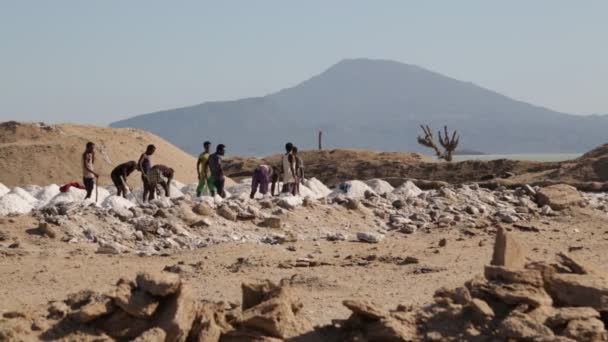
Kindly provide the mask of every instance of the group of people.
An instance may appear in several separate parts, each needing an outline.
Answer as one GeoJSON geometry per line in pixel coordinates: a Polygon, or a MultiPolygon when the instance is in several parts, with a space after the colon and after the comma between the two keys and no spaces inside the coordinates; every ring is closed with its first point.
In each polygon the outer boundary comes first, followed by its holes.
{"type": "MultiPolygon", "coordinates": [[[[165,196],[170,196],[170,185],[174,175],[174,169],[161,164],[153,165],[152,157],[156,150],[155,145],[148,145],[145,152],[141,154],[138,161],[129,161],[116,166],[111,173],[111,179],[117,190],[117,196],[126,197],[130,189],[127,179],[136,170],[140,172],[143,185],[143,203],[154,199],[158,191],[164,190],[165,196]]],[[[250,198],[254,198],[258,191],[265,196],[270,189],[270,194],[274,196],[277,184],[282,175],[283,186],[280,192],[300,195],[300,184],[304,179],[304,162],[298,155],[298,149],[291,143],[286,143],[280,166],[273,166],[266,164],[260,165],[254,170],[252,180],[250,198]]],[[[216,193],[223,198],[226,198],[225,185],[225,178],[222,159],[226,151],[226,145],[218,144],[215,153],[211,153],[212,142],[206,141],[203,145],[204,150],[198,157],[196,168],[199,182],[196,191],[196,196],[200,197],[206,189],[214,197],[216,193]]],[[[94,142],[88,142],[82,157],[83,181],[87,199],[92,198],[92,193],[100,176],[95,170],[95,146],[94,142]]]]}
{"type": "MultiPolygon", "coordinates": [[[[152,165],[152,156],[156,150],[155,145],[148,145],[145,152],[142,153],[138,161],[129,161],[116,166],[112,171],[110,176],[113,183],[117,189],[117,196],[126,197],[130,189],[128,185],[127,178],[136,170],[141,172],[141,177],[143,185],[143,202],[153,200],[159,190],[159,185],[164,192],[166,197],[170,195],[170,185],[174,175],[174,169],[161,164],[152,165]]],[[[95,170],[94,166],[95,160],[95,144],[89,141],[82,156],[83,181],[86,192],[86,199],[90,199],[95,186],[100,176],[95,170]]]]}
{"type": "Polygon", "coordinates": [[[290,193],[295,196],[300,194],[300,185],[304,179],[304,162],[298,155],[298,149],[290,142],[285,145],[286,152],[281,159],[281,163],[279,167],[273,166],[266,164],[259,165],[254,171],[251,188],[250,198],[253,199],[258,190],[263,195],[267,194],[269,185],[271,185],[271,195],[275,196],[275,188],[281,175],[283,183],[281,193],[290,193]]]}

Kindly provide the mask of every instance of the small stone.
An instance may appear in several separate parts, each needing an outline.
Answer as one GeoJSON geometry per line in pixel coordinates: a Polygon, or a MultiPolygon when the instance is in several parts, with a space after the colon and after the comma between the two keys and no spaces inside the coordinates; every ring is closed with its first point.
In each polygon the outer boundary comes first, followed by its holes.
{"type": "Polygon", "coordinates": [[[409,234],[415,234],[418,228],[415,224],[407,224],[403,226],[402,226],[400,230],[402,233],[409,234]]]}
{"type": "Polygon", "coordinates": [[[346,202],[344,204],[345,207],[350,210],[358,210],[361,206],[360,202],[358,200],[351,198],[347,198],[346,202]]]}
{"type": "Polygon", "coordinates": [[[202,216],[212,216],[214,212],[212,208],[207,203],[203,202],[202,202],[195,205],[192,210],[195,213],[202,216]]]}
{"type": "Polygon", "coordinates": [[[439,247],[445,247],[447,244],[447,239],[443,238],[439,241],[439,247]]]}
{"type": "Polygon", "coordinates": [[[232,210],[232,209],[225,205],[223,205],[218,208],[217,213],[220,216],[230,221],[237,221],[237,213],[232,210]]]}
{"type": "Polygon", "coordinates": [[[150,329],[141,334],[140,336],[133,340],[133,342],[164,342],[166,338],[166,334],[164,330],[158,327],[157,327],[150,329]]]}
{"type": "Polygon", "coordinates": [[[347,237],[345,234],[341,233],[337,232],[339,233],[331,233],[327,234],[326,239],[329,241],[344,241],[348,238],[347,237]]]}
{"type": "Polygon", "coordinates": [[[277,229],[282,227],[282,221],[280,217],[272,216],[265,219],[261,222],[257,226],[268,228],[273,228],[277,229]]]}
{"type": "Polygon", "coordinates": [[[63,302],[54,302],[48,307],[48,311],[47,318],[55,320],[61,319],[65,317],[69,311],[70,310],[68,306],[63,302]]]}
{"type": "Polygon", "coordinates": [[[57,235],[55,229],[50,226],[49,223],[45,222],[40,222],[38,228],[38,230],[41,235],[46,236],[50,238],[55,238],[57,235]]]}
{"type": "Polygon", "coordinates": [[[358,232],[357,235],[357,239],[362,242],[373,243],[379,243],[383,238],[383,236],[375,233],[367,232],[358,232]]]}
{"type": "Polygon", "coordinates": [[[403,199],[399,199],[392,202],[392,206],[396,209],[403,209],[407,205],[406,201],[402,200],[403,199]]]}

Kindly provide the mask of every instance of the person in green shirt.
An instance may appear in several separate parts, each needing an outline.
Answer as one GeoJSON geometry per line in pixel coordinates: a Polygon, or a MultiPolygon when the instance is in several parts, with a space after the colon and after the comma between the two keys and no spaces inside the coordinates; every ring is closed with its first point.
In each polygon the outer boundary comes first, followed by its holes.
{"type": "Polygon", "coordinates": [[[199,181],[198,186],[196,192],[197,197],[201,196],[206,185],[210,192],[214,192],[215,188],[213,178],[208,171],[208,167],[206,167],[208,158],[210,157],[211,143],[207,141],[203,143],[204,150],[199,156],[197,163],[197,172],[199,181]]]}

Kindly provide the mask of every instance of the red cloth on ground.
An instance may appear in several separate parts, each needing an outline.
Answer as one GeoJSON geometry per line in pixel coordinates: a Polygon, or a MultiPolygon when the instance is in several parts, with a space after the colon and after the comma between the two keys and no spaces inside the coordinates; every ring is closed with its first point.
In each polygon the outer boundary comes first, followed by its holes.
{"type": "Polygon", "coordinates": [[[60,192],[68,192],[71,187],[74,187],[80,189],[85,189],[84,185],[80,184],[82,183],[75,182],[71,182],[60,187],[60,192]]]}

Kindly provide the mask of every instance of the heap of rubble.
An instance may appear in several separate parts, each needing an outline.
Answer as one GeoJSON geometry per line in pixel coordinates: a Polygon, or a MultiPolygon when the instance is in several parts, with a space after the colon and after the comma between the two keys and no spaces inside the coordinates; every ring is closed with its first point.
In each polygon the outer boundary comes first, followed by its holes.
{"type": "Polygon", "coordinates": [[[544,188],[522,187],[514,190],[503,188],[492,190],[481,188],[477,185],[444,186],[438,189],[423,191],[409,181],[396,188],[379,179],[366,182],[351,181],[336,189],[326,197],[317,198],[293,196],[251,199],[239,195],[219,202],[210,197],[194,198],[187,196],[157,199],[143,206],[123,206],[118,202],[110,208],[71,202],[60,202],[35,211],[33,215],[39,219],[43,228],[67,242],[87,241],[98,244],[98,252],[111,254],[136,253],[147,255],[167,253],[173,250],[189,250],[225,242],[255,242],[275,244],[296,239],[358,240],[373,243],[381,241],[383,237],[392,232],[411,234],[421,230],[428,232],[436,228],[484,229],[498,223],[514,223],[558,215],[560,211],[573,206],[589,206],[595,209],[608,210],[608,202],[602,197],[580,193],[575,189],[566,185],[560,185],[544,188]],[[331,207],[357,211],[369,219],[370,224],[365,231],[350,231],[346,228],[323,223],[323,216],[312,213],[307,229],[294,233],[285,214],[299,209],[304,206],[315,212],[328,211],[331,207]]]}

